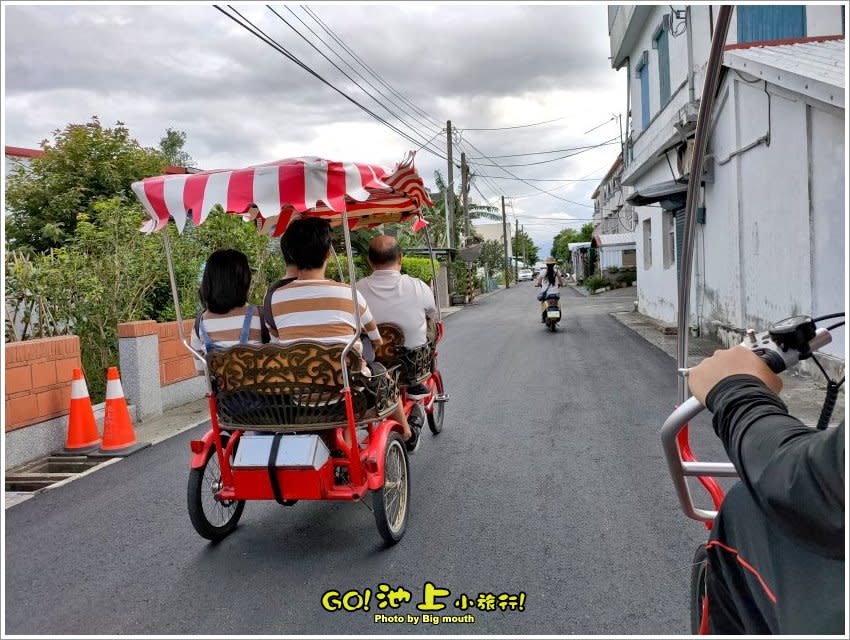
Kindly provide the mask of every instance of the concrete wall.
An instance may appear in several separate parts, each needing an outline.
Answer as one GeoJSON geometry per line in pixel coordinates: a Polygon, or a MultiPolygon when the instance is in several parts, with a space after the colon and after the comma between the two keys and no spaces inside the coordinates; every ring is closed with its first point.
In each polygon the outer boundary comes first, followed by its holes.
{"type": "MultiPolygon", "coordinates": [[[[203,397],[206,391],[206,384],[203,377],[197,375],[193,357],[180,341],[176,322],[158,323],[149,320],[119,324],[119,351],[124,391],[128,401],[135,404],[140,420],[161,415],[163,411],[203,397]]],[[[193,329],[193,321],[187,320],[183,325],[187,337],[193,329]]]]}
{"type": "MultiPolygon", "coordinates": [[[[846,228],[844,190],[845,161],[843,144],[844,111],[768,84],[771,103],[770,147],[763,143],[726,161],[731,154],[767,133],[767,100],[763,83],[749,84],[730,73],[722,87],[717,122],[709,151],[715,155],[715,182],[705,188],[706,226],[698,228],[693,322],[709,333],[765,327],[773,321],[797,314],[815,315],[844,310],[846,286],[843,263],[846,228]]],[[[844,357],[844,332],[839,330],[825,352],[839,358],[844,357]]]]}
{"type": "MultiPolygon", "coordinates": [[[[638,281],[638,311],[665,323],[675,323],[677,303],[677,276],[675,262],[665,267],[664,260],[663,231],[665,227],[664,216],[671,216],[658,206],[634,207],[639,219],[635,230],[636,252],[636,262],[638,281]],[[652,264],[648,270],[645,266],[644,221],[649,219],[651,226],[651,244],[652,264]]],[[[667,163],[663,160],[654,164],[641,178],[639,184],[652,184],[672,180],[667,163]]]]}

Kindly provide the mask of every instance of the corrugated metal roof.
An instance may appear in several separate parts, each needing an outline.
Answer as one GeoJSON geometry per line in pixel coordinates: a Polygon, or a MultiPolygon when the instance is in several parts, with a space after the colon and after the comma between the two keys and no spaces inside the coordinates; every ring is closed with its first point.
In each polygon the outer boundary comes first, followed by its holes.
{"type": "Polygon", "coordinates": [[[839,107],[844,108],[845,70],[845,40],[842,38],[823,41],[812,41],[778,45],[731,49],[724,52],[724,65],[774,84],[839,107]]]}
{"type": "Polygon", "coordinates": [[[634,233],[628,233],[606,234],[598,234],[594,236],[594,239],[596,246],[603,247],[618,245],[635,244],[635,240],[634,233]]]}

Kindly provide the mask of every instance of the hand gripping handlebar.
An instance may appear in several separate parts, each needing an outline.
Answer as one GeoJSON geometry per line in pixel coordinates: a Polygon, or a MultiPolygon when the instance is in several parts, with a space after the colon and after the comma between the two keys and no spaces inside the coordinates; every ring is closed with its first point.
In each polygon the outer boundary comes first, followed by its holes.
{"type": "MultiPolygon", "coordinates": [[[[717,511],[698,508],[694,504],[686,478],[690,476],[736,477],[737,473],[732,462],[689,462],[682,459],[677,437],[680,431],[696,416],[705,409],[696,398],[691,397],[670,414],[661,428],[662,447],[681,507],[686,516],[692,519],[707,522],[714,521],[717,511]]],[[[758,335],[751,331],[742,345],[748,347],[766,362],[775,373],[779,373],[796,365],[800,361],[831,342],[831,336],[827,329],[818,329],[812,338],[804,345],[802,349],[783,347],[776,343],[768,331],[758,335]]]]}

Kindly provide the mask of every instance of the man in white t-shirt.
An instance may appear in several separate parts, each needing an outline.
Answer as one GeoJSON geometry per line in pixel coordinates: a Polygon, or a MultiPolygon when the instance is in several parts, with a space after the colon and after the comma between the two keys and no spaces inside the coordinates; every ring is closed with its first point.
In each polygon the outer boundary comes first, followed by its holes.
{"type": "MultiPolygon", "coordinates": [[[[369,246],[368,261],[373,270],[371,275],[357,282],[357,289],[363,296],[376,322],[380,324],[386,322],[395,324],[401,328],[405,337],[405,348],[415,348],[427,343],[426,331],[427,317],[432,316],[437,312],[433,293],[428,285],[418,279],[401,273],[401,264],[402,252],[396,239],[386,235],[379,235],[372,239],[369,246]]],[[[423,385],[415,385],[408,388],[408,396],[413,398],[424,397],[429,392],[423,385]]]]}

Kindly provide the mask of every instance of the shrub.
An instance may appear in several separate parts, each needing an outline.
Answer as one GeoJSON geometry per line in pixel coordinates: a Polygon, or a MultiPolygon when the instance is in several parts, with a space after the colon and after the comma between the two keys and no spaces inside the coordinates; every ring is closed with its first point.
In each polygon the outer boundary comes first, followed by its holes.
{"type": "Polygon", "coordinates": [[[617,274],[615,281],[626,286],[630,285],[634,281],[636,280],[636,273],[629,271],[624,271],[617,274]]]}
{"type": "Polygon", "coordinates": [[[584,284],[588,291],[592,293],[597,289],[604,287],[608,285],[608,281],[601,275],[595,274],[585,279],[584,284]]]}
{"type": "Polygon", "coordinates": [[[432,282],[434,271],[439,273],[440,266],[438,261],[434,260],[434,270],[433,272],[429,258],[423,257],[408,257],[406,256],[402,258],[402,273],[406,274],[419,279],[428,284],[432,282]]]}

